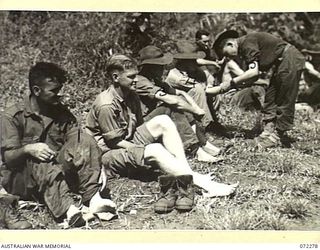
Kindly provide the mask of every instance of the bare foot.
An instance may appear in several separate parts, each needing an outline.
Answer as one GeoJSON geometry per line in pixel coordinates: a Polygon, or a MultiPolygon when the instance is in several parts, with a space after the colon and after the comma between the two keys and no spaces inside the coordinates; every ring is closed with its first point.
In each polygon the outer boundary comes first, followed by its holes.
{"type": "Polygon", "coordinates": [[[197,152],[196,155],[197,153],[197,160],[201,162],[216,163],[221,161],[224,159],[221,157],[215,157],[206,152],[205,150],[200,147],[197,152]]]}
{"type": "Polygon", "coordinates": [[[207,142],[202,148],[208,153],[213,156],[216,156],[220,154],[221,153],[221,149],[217,147],[209,142],[207,142]]]}
{"type": "Polygon", "coordinates": [[[116,210],[116,204],[112,201],[109,199],[103,198],[101,197],[99,192],[97,192],[92,198],[90,201],[89,205],[89,209],[91,213],[109,212],[114,213],[116,210]]]}

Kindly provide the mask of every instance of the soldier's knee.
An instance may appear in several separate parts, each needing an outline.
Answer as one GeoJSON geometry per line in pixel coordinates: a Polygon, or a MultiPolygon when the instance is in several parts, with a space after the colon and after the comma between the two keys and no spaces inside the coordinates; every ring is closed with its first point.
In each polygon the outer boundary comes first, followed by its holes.
{"type": "Polygon", "coordinates": [[[145,152],[144,156],[147,161],[159,161],[164,154],[166,150],[162,144],[158,143],[154,143],[147,145],[145,148],[145,152]]]}
{"type": "Polygon", "coordinates": [[[174,127],[175,129],[175,125],[171,118],[167,115],[159,115],[158,118],[158,123],[161,128],[165,130],[168,129],[170,129],[174,127]]]}

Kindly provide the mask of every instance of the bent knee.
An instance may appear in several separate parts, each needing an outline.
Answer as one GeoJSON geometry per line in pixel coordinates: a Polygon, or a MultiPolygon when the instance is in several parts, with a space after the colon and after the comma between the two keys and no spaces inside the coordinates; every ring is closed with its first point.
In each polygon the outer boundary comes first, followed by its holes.
{"type": "Polygon", "coordinates": [[[167,115],[165,114],[161,114],[163,115],[159,115],[153,118],[156,119],[157,123],[159,123],[159,125],[164,125],[162,124],[170,123],[172,122],[171,118],[167,115]]]}
{"type": "Polygon", "coordinates": [[[156,135],[159,136],[165,131],[170,130],[176,127],[174,123],[171,118],[167,115],[163,114],[164,115],[159,115],[151,119],[147,124],[147,126],[152,135],[154,134],[158,134],[156,135]]]}
{"type": "Polygon", "coordinates": [[[173,128],[171,127],[176,127],[172,119],[167,115],[161,115],[158,117],[159,121],[159,125],[164,129],[173,128]]]}
{"type": "Polygon", "coordinates": [[[162,144],[158,143],[153,143],[145,146],[144,156],[146,160],[153,161],[157,161],[162,157],[166,150],[162,144]]]}

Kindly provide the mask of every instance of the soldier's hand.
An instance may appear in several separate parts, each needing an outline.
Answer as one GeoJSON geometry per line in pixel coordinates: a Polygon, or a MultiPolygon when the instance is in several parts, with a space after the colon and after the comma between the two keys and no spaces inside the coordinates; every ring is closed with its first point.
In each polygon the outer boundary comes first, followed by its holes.
{"type": "Polygon", "coordinates": [[[50,149],[48,145],[44,143],[34,143],[32,144],[27,144],[24,148],[26,153],[41,161],[45,162],[49,162],[50,161],[56,156],[56,152],[55,152],[51,149],[50,149]]]}
{"type": "Polygon", "coordinates": [[[219,85],[224,93],[231,89],[231,83],[229,82],[223,82],[219,85]]]}

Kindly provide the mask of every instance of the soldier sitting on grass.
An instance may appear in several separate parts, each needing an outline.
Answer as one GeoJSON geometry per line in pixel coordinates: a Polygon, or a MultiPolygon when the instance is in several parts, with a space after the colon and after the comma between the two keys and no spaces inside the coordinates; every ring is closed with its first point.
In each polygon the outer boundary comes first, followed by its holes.
{"type": "Polygon", "coordinates": [[[100,196],[101,185],[99,182],[101,170],[100,158],[101,153],[94,139],[85,133],[80,133],[76,119],[60,101],[61,97],[60,92],[66,79],[66,72],[56,65],[52,63],[39,62],[29,70],[29,86],[31,94],[25,97],[24,102],[14,104],[6,109],[2,118],[1,131],[1,153],[4,164],[2,185],[8,193],[20,196],[23,200],[34,200],[44,202],[53,216],[57,219],[67,218],[69,226],[81,226],[85,224],[80,207],[83,203],[88,205],[92,213],[102,211],[104,207],[110,205],[111,201],[100,196]]]}
{"type": "Polygon", "coordinates": [[[220,152],[221,150],[209,142],[206,137],[200,122],[198,121],[201,117],[203,111],[186,92],[171,87],[166,83],[162,81],[164,66],[172,62],[172,56],[169,54],[163,54],[161,50],[155,46],[149,45],[139,51],[140,69],[136,86],[136,91],[140,98],[142,106],[142,112],[144,114],[144,120],[147,121],[156,116],[162,114],[168,114],[175,124],[181,137],[184,146],[187,152],[193,151],[199,161],[206,162],[216,162],[222,159],[216,157],[220,152]]]}
{"type": "Polygon", "coordinates": [[[103,152],[102,159],[103,165],[109,170],[110,174],[117,174],[123,176],[127,176],[134,171],[139,173],[153,166],[165,173],[171,176],[160,178],[160,184],[163,196],[158,201],[155,206],[155,212],[166,212],[170,211],[175,207],[180,210],[190,210],[193,205],[193,192],[189,188],[192,182],[206,191],[208,196],[225,196],[234,192],[237,185],[228,185],[214,182],[209,174],[201,174],[192,170],[186,158],[181,139],[175,126],[171,119],[166,115],[159,115],[144,123],[142,117],[141,109],[138,96],[135,92],[138,71],[137,66],[134,60],[124,55],[113,55],[108,62],[107,71],[112,81],[109,87],[104,91],[98,95],[87,117],[86,125],[87,131],[94,136],[103,152]],[[177,194],[176,189],[181,190],[177,198],[177,194]]]}
{"type": "Polygon", "coordinates": [[[178,53],[174,54],[174,59],[176,59],[175,68],[170,70],[165,81],[172,87],[177,89],[186,91],[194,100],[198,105],[201,108],[206,112],[202,120],[202,124],[206,129],[207,131],[211,131],[223,135],[227,135],[227,130],[218,120],[217,112],[220,105],[220,99],[215,92],[213,96],[210,91],[215,84],[215,79],[207,70],[203,71],[198,64],[199,60],[205,58],[206,54],[202,51],[199,51],[196,45],[188,41],[182,40],[177,42],[178,53]]]}

